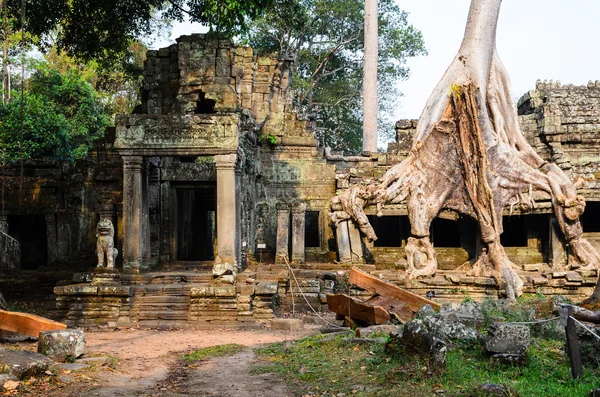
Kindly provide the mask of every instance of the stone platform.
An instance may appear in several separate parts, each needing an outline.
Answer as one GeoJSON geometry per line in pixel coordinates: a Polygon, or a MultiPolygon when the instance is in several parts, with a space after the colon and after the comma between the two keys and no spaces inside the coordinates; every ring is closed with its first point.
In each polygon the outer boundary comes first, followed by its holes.
{"type": "MultiPolygon", "coordinates": [[[[55,296],[48,303],[52,318],[66,322],[69,326],[89,328],[98,327],[132,326],[148,328],[175,328],[224,326],[231,327],[255,326],[259,321],[268,321],[276,315],[292,312],[292,306],[297,311],[311,311],[304,297],[316,311],[327,311],[326,294],[342,292],[367,299],[372,293],[353,287],[347,282],[350,265],[320,263],[297,266],[293,269],[298,285],[294,281],[286,267],[281,265],[261,265],[238,274],[234,285],[214,281],[210,272],[162,272],[132,275],[121,275],[118,285],[96,285],[92,282],[60,286],[54,289],[55,296]]],[[[443,303],[460,302],[468,298],[478,301],[503,297],[494,279],[486,277],[470,277],[456,270],[441,270],[433,277],[416,280],[406,280],[403,271],[392,266],[358,265],[360,269],[413,292],[443,303]]],[[[598,270],[561,271],[553,269],[547,264],[523,265],[519,275],[524,283],[524,294],[563,295],[575,301],[583,300],[591,295],[597,280],[598,270]]]]}

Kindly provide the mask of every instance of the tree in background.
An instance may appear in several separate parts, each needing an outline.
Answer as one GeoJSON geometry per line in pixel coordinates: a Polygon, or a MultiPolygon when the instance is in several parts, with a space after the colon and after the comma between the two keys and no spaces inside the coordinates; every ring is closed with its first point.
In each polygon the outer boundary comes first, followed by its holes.
{"type": "Polygon", "coordinates": [[[25,83],[27,87],[24,91],[22,104],[19,94],[5,104],[0,105],[0,148],[5,155],[5,161],[9,163],[32,158],[46,158],[65,161],[74,161],[85,157],[94,140],[102,136],[111,120],[100,103],[92,86],[85,80],[77,69],[62,73],[49,67],[44,63],[39,63],[35,68],[33,74],[25,83]]]}
{"type": "Polygon", "coordinates": [[[182,20],[187,18],[192,22],[199,22],[208,26],[213,31],[232,35],[244,31],[247,27],[249,19],[255,17],[275,0],[25,0],[24,26],[21,25],[22,0],[5,0],[8,17],[16,21],[15,30],[23,28],[40,47],[56,45],[58,49],[84,60],[96,60],[101,63],[110,64],[121,54],[126,52],[132,40],[151,35],[155,31],[156,15],[159,19],[182,20]]]}
{"type": "MultiPolygon", "coordinates": [[[[292,87],[295,91],[296,104],[303,113],[315,115],[317,119],[318,135],[322,143],[335,149],[359,152],[362,147],[362,99],[361,95],[364,33],[363,25],[364,3],[347,0],[280,0],[267,10],[242,37],[242,41],[263,52],[276,52],[285,57],[294,59],[292,87]]],[[[406,63],[407,58],[426,53],[421,33],[408,23],[408,14],[400,10],[393,0],[379,0],[379,26],[378,97],[380,113],[379,133],[385,140],[393,136],[392,115],[397,105],[397,98],[401,95],[396,87],[398,80],[408,78],[409,72],[406,63]]]]}
{"type": "Polygon", "coordinates": [[[52,47],[44,55],[44,59],[50,68],[54,69],[61,73],[66,74],[74,70],[78,71],[82,79],[89,83],[95,89],[98,99],[103,106],[107,114],[111,115],[131,113],[136,105],[140,103],[140,89],[143,78],[143,70],[147,49],[146,45],[138,40],[132,40],[126,51],[119,56],[110,67],[105,67],[96,60],[80,61],[64,52],[60,52],[56,47],[52,47]]]}

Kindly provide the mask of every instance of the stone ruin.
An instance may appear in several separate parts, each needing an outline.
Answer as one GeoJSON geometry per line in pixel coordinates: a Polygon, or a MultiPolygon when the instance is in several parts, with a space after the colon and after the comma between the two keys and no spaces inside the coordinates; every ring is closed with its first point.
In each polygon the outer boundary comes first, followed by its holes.
{"type": "MultiPolygon", "coordinates": [[[[444,210],[431,225],[431,239],[437,252],[438,270],[435,276],[408,281],[403,274],[408,264],[403,250],[410,236],[405,204],[385,205],[379,218],[375,207],[365,209],[379,239],[368,244],[353,223],[344,222],[336,230],[327,222],[331,198],[360,180],[378,178],[408,155],[417,120],[400,120],[396,125],[397,139],[383,152],[348,157],[319,146],[314,133],[314,121],[297,113],[289,90],[292,60],[258,54],[249,48],[201,35],[182,36],[172,46],[147,53],[141,104],[131,115],[122,115],[85,160],[72,165],[38,161],[25,162],[25,179],[21,181],[18,168],[5,170],[7,232],[22,248],[20,265],[1,264],[0,288],[8,299],[46,298],[53,317],[74,326],[138,325],[168,327],[251,324],[290,309],[293,298],[297,309],[307,309],[285,262],[290,262],[302,291],[316,309],[325,304],[325,294],[340,290],[357,296],[370,294],[347,284],[346,273],[353,265],[412,291],[445,302],[503,296],[493,278],[468,277],[456,268],[475,257],[479,242],[476,221],[444,210]],[[114,225],[117,276],[96,271],[96,225],[106,219],[114,225]],[[18,197],[23,183],[23,201],[18,197]]],[[[581,176],[587,205],[582,218],[585,238],[600,249],[600,82],[574,87],[552,82],[540,82],[518,102],[521,127],[532,146],[547,160],[555,162],[573,178],[581,176]]],[[[538,194],[535,209],[504,208],[502,242],[510,259],[520,266],[526,292],[569,296],[576,300],[590,295],[597,280],[597,270],[570,270],[568,253],[551,209],[550,197],[538,194]]]]}

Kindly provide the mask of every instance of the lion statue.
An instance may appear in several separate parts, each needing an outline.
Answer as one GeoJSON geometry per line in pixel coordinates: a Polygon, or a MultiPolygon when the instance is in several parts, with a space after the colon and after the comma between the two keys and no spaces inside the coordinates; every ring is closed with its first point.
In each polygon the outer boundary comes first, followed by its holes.
{"type": "Polygon", "coordinates": [[[114,263],[119,251],[114,246],[114,227],[112,222],[107,219],[101,219],[97,226],[97,250],[98,262],[97,267],[104,267],[104,259],[106,255],[106,268],[114,268],[114,263]]]}

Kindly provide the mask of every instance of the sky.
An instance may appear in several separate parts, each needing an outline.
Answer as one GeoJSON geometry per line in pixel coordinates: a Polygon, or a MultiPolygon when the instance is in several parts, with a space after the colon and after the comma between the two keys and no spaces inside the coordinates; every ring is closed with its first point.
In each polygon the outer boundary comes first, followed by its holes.
{"type": "MultiPolygon", "coordinates": [[[[503,0],[497,33],[498,52],[511,78],[514,99],[535,88],[536,79],[559,80],[564,84],[584,85],[590,80],[600,79],[600,0],[503,0]]],[[[400,8],[409,12],[409,22],[423,33],[428,55],[411,59],[407,62],[411,72],[410,78],[398,84],[403,96],[398,100],[396,118],[418,118],[430,94],[455,56],[463,36],[470,0],[396,0],[400,8]]],[[[200,24],[175,24],[171,35],[173,39],[181,35],[204,31],[200,24]]],[[[162,46],[169,43],[164,41],[155,45],[162,46]]]]}

